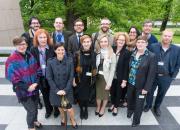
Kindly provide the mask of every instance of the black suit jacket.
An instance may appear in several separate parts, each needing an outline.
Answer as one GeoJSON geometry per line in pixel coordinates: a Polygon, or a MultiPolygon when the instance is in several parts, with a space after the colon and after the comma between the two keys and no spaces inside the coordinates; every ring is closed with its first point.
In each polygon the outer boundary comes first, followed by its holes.
{"type": "Polygon", "coordinates": [[[77,36],[78,35],[74,34],[70,36],[68,42],[68,52],[72,54],[72,55],[76,54],[74,53],[79,50],[79,45],[78,41],[77,36]]]}
{"type": "MultiPolygon", "coordinates": [[[[64,37],[64,46],[67,52],[68,48],[68,41],[69,37],[73,34],[72,33],[71,31],[63,31],[62,34],[64,37]]],[[[56,32],[52,32],[51,37],[52,35],[54,46],[56,43],[56,32]]]]}
{"type": "MultiPolygon", "coordinates": [[[[156,59],[155,54],[149,51],[148,50],[148,55],[145,55],[143,56],[137,71],[136,75],[135,88],[136,86],[137,90],[139,90],[146,89],[144,90],[149,91],[151,88],[155,78],[156,72],[156,59]]],[[[130,62],[130,66],[131,64],[131,63],[133,59],[133,58],[131,55],[130,62]]]]}
{"type": "MultiPolygon", "coordinates": [[[[122,80],[126,80],[126,81],[128,80],[129,68],[129,62],[131,53],[127,50],[125,46],[124,46],[121,51],[120,54],[119,58],[117,60],[116,72],[117,76],[118,84],[121,84],[122,80]]],[[[114,53],[116,53],[117,47],[113,47],[114,53]]]]}
{"type": "MultiPolygon", "coordinates": [[[[55,55],[54,48],[51,46],[49,46],[49,49],[46,49],[46,63],[47,65],[47,60],[51,58],[55,57],[55,55]]],[[[40,65],[39,52],[38,47],[32,47],[30,50],[31,52],[34,56],[38,62],[39,66],[40,65]]]]}
{"type": "MultiPolygon", "coordinates": [[[[176,46],[177,45],[170,44],[170,69],[169,67],[170,76],[174,79],[175,79],[179,71],[180,65],[180,47],[176,46]]],[[[158,61],[160,60],[161,47],[161,43],[155,43],[157,44],[152,44],[149,49],[150,49],[151,52],[155,53],[158,61]]]]}

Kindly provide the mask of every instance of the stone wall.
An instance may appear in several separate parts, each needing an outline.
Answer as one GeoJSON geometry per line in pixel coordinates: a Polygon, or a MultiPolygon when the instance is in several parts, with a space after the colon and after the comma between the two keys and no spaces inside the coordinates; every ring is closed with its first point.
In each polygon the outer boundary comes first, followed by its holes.
{"type": "Polygon", "coordinates": [[[20,36],[24,31],[23,24],[20,11],[19,2],[21,0],[0,0],[0,47],[11,46],[12,46],[12,38],[15,36],[20,36]]]}

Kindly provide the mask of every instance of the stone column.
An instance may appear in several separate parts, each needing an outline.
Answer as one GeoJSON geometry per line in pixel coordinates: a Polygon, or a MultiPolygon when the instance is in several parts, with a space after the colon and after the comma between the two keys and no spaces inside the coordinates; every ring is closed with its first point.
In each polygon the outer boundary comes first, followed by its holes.
{"type": "Polygon", "coordinates": [[[20,10],[19,1],[21,0],[0,0],[0,47],[9,47],[13,46],[12,43],[12,41],[13,37],[18,36],[20,36],[24,31],[22,19],[20,10]]]}

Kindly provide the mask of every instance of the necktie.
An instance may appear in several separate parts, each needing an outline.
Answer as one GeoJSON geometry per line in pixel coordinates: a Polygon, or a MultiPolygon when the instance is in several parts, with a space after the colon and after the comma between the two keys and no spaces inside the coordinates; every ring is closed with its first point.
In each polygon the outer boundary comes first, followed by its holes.
{"type": "Polygon", "coordinates": [[[78,36],[78,43],[79,49],[81,45],[80,40],[81,35],[79,33],[78,36]]]}
{"type": "Polygon", "coordinates": [[[62,34],[58,33],[56,36],[56,42],[59,43],[61,42],[62,38],[62,34]]]}

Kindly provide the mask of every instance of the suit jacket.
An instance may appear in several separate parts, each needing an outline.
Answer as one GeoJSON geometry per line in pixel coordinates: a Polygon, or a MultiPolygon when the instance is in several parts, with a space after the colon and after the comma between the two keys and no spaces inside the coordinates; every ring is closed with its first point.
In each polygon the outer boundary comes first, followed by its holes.
{"type": "MultiPolygon", "coordinates": [[[[145,89],[146,91],[150,91],[155,78],[156,70],[156,59],[155,54],[149,51],[148,50],[148,55],[145,55],[143,56],[139,66],[136,74],[135,87],[139,90],[145,89]]],[[[131,64],[131,63],[133,59],[133,58],[131,55],[130,62],[130,66],[131,64]]]]}
{"type": "MultiPolygon", "coordinates": [[[[121,51],[118,60],[117,58],[116,72],[117,76],[118,84],[122,82],[122,80],[126,80],[126,81],[128,80],[129,64],[130,57],[131,53],[127,50],[125,46],[124,46],[121,51]]],[[[116,53],[117,47],[113,47],[114,53],[116,53]]]]}
{"type": "MultiPolygon", "coordinates": [[[[103,66],[103,75],[107,85],[110,86],[112,85],[112,80],[113,80],[116,67],[116,55],[113,53],[110,59],[104,59],[103,66]]],[[[100,61],[100,54],[101,53],[97,54],[96,59],[96,67],[98,68],[100,61]]]]}
{"type": "MultiPolygon", "coordinates": [[[[176,46],[177,45],[170,44],[170,68],[169,73],[170,71],[170,76],[174,79],[175,79],[179,71],[180,65],[180,47],[176,46]]],[[[159,58],[161,50],[160,47],[161,49],[161,43],[157,43],[150,46],[150,51],[151,51],[156,54],[157,60],[159,60],[159,58]]]]}
{"type": "MultiPolygon", "coordinates": [[[[55,55],[54,48],[51,46],[49,46],[49,49],[46,49],[46,63],[47,65],[47,60],[51,58],[55,57],[55,55]]],[[[32,47],[31,50],[31,52],[34,56],[38,62],[39,66],[40,65],[39,52],[38,47],[32,47]]]]}
{"type": "Polygon", "coordinates": [[[78,41],[77,36],[78,35],[74,34],[70,36],[68,42],[68,52],[72,54],[72,55],[76,54],[74,53],[79,50],[79,45],[78,41]]]}
{"type": "MultiPolygon", "coordinates": [[[[64,37],[64,46],[67,52],[68,48],[68,40],[69,38],[72,34],[72,32],[68,31],[63,31],[62,34],[64,37]]],[[[56,43],[56,32],[52,32],[51,37],[52,35],[53,42],[55,46],[56,43]]]]}

